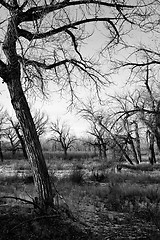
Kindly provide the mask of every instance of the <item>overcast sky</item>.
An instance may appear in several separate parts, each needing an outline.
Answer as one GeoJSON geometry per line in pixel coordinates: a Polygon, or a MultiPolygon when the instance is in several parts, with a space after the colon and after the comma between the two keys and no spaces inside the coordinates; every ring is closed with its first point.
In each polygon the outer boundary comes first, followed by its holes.
{"type": "MultiPolygon", "coordinates": [[[[71,127],[77,136],[84,135],[84,131],[88,130],[88,125],[84,119],[83,121],[74,109],[72,112],[68,112],[68,107],[69,103],[68,100],[70,99],[65,96],[65,98],[61,98],[55,91],[52,95],[51,93],[49,100],[45,101],[43,99],[37,98],[36,101],[32,100],[32,106],[33,110],[35,109],[39,109],[47,113],[49,117],[50,121],[54,121],[58,118],[59,118],[67,122],[71,127]]],[[[100,48],[105,36],[101,34],[100,34],[99,30],[96,30],[95,34],[93,35],[87,43],[82,50],[83,53],[92,55],[92,54],[97,52],[98,48],[100,48]]],[[[0,81],[0,102],[3,107],[9,112],[9,114],[14,116],[14,112],[11,104],[10,99],[6,85],[0,81]]],[[[113,77],[113,81],[118,85],[112,85],[108,88],[104,92],[109,95],[114,93],[114,91],[119,92],[125,92],[124,88],[121,87],[124,86],[125,79],[126,77],[123,71],[120,71],[122,72],[113,77]]],[[[86,98],[85,92],[85,88],[83,89],[82,87],[82,90],[80,94],[82,98],[86,98]]],[[[107,68],[107,64],[106,62],[106,66],[107,68]]]]}
{"type": "MultiPolygon", "coordinates": [[[[67,98],[62,98],[59,94],[54,92],[52,95],[50,92],[50,96],[49,99],[45,100],[41,98],[38,98],[31,101],[31,105],[33,110],[39,109],[44,112],[49,116],[49,121],[54,121],[58,118],[59,118],[63,121],[64,121],[70,125],[74,133],[78,136],[83,136],[88,129],[88,124],[85,119],[84,121],[74,108],[73,108],[71,112],[68,108],[69,104],[69,97],[67,98]]],[[[3,107],[8,111],[11,116],[15,117],[15,114],[13,109],[11,103],[9,95],[8,90],[5,83],[2,83],[2,81],[0,81],[0,102],[3,107]]],[[[122,75],[119,75],[119,76],[116,82],[117,82],[117,87],[116,85],[112,85],[106,89],[106,94],[110,95],[114,93],[114,91],[119,92],[123,92],[125,88],[122,88],[122,83],[124,83],[122,75]]],[[[83,99],[83,93],[85,97],[84,89],[82,89],[82,93],[81,95],[83,99]]]]}

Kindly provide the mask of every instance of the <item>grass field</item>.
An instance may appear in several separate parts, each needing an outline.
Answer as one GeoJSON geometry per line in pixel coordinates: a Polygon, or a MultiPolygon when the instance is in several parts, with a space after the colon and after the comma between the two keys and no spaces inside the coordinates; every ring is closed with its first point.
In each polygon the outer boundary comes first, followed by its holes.
{"type": "Polygon", "coordinates": [[[27,161],[23,160],[7,160],[0,166],[3,170],[13,169],[16,175],[8,177],[2,174],[0,176],[0,218],[1,224],[0,235],[0,239],[64,239],[154,239],[160,239],[160,164],[152,165],[145,163],[135,166],[131,166],[123,162],[121,172],[116,173],[114,170],[114,164],[100,160],[96,157],[75,157],[69,160],[54,157],[53,160],[50,156],[47,160],[47,165],[51,175],[51,179],[55,184],[58,191],[58,201],[59,205],[68,207],[72,213],[73,218],[72,221],[60,219],[58,216],[51,216],[46,220],[46,216],[37,218],[33,212],[32,205],[27,205],[22,201],[17,200],[12,198],[21,198],[31,201],[35,194],[32,176],[19,176],[17,172],[25,170],[29,171],[30,167],[27,161]],[[56,177],[56,171],[60,170],[71,170],[69,175],[60,178],[56,177]],[[9,198],[1,198],[5,196],[9,198]]]}

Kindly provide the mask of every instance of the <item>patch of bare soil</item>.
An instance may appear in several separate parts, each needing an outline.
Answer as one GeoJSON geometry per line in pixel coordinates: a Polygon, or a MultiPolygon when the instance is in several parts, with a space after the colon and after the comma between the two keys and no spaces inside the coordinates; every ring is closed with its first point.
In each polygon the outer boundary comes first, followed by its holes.
{"type": "Polygon", "coordinates": [[[0,208],[0,221],[1,225],[0,232],[0,240],[68,240],[125,240],[135,240],[139,239],[144,240],[160,240],[160,232],[157,227],[153,224],[137,218],[126,213],[120,213],[106,210],[99,207],[99,206],[95,208],[91,203],[88,203],[87,211],[83,211],[83,218],[81,215],[81,221],[74,221],[55,214],[48,216],[38,216],[32,213],[32,209],[25,206],[15,206],[11,207],[5,206],[0,208]]]}
{"type": "Polygon", "coordinates": [[[86,229],[76,222],[68,218],[63,218],[63,216],[58,214],[54,214],[45,216],[38,216],[32,213],[32,210],[29,208],[17,206],[12,207],[6,207],[0,208],[0,225],[1,223],[0,232],[0,240],[58,240],[94,240],[94,236],[90,230],[86,229]]]}
{"type": "Polygon", "coordinates": [[[156,240],[160,239],[160,233],[156,226],[150,223],[141,220],[136,218],[137,217],[130,217],[128,214],[111,212],[106,216],[105,214],[99,214],[99,216],[97,224],[98,232],[102,235],[102,239],[115,240],[121,240],[123,239],[128,240],[132,239],[137,240],[137,239],[146,240],[153,239],[151,240],[156,240]],[[109,215],[109,220],[107,219],[108,217],[109,215]]]}
{"type": "Polygon", "coordinates": [[[83,222],[88,225],[90,229],[99,240],[135,240],[139,239],[144,240],[159,240],[160,238],[160,232],[157,226],[150,222],[145,221],[137,217],[133,214],[116,212],[112,211],[109,211],[102,206],[100,207],[101,206],[96,207],[91,204],[88,203],[88,207],[86,204],[86,209],[84,209],[84,203],[83,205],[81,211],[82,209],[83,215],[82,212],[80,217],[83,222]]]}

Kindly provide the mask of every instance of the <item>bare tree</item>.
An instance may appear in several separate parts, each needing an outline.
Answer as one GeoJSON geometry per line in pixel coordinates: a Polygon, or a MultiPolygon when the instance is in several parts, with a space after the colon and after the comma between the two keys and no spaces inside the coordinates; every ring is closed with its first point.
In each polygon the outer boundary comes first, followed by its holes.
{"type": "Polygon", "coordinates": [[[126,135],[127,143],[130,147],[134,161],[138,164],[141,162],[141,151],[140,142],[139,131],[138,122],[140,122],[140,121],[136,114],[138,113],[136,111],[132,111],[134,108],[135,100],[133,94],[131,94],[129,93],[122,96],[117,96],[111,97],[114,99],[116,107],[115,114],[115,121],[116,123],[120,122],[121,126],[122,134],[126,135]]]}
{"type": "Polygon", "coordinates": [[[40,136],[44,134],[47,129],[48,120],[48,116],[43,112],[39,110],[35,111],[34,110],[33,117],[33,121],[34,121],[38,137],[39,136],[40,136]]]}
{"type": "MultiPolygon", "coordinates": [[[[92,101],[90,101],[90,103],[79,111],[86,120],[90,122],[91,126],[91,131],[89,131],[90,134],[96,138],[96,140],[94,144],[99,147],[100,157],[103,150],[103,155],[106,159],[106,150],[108,149],[112,149],[117,148],[125,157],[132,165],[132,161],[128,155],[126,149],[129,137],[124,134],[125,133],[113,128],[113,124],[115,126],[113,119],[114,119],[113,115],[110,114],[108,110],[100,108],[99,107],[97,111],[92,101]]],[[[121,155],[120,158],[121,160],[121,155]]]]}
{"type": "Polygon", "coordinates": [[[90,135],[94,137],[94,142],[91,142],[97,149],[98,147],[99,155],[101,157],[107,158],[107,136],[106,131],[99,123],[98,116],[102,116],[103,114],[101,110],[95,110],[95,107],[92,101],[90,101],[88,105],[83,108],[79,111],[84,118],[90,123],[90,130],[87,131],[90,135]]]}
{"type": "MultiPolygon", "coordinates": [[[[7,120],[9,124],[5,131],[6,138],[7,136],[10,140],[11,145],[14,152],[18,149],[22,149],[23,155],[25,159],[29,159],[28,158],[26,150],[25,141],[24,139],[22,130],[20,125],[18,121],[17,120],[13,120],[13,118],[8,115],[10,114],[7,114],[7,120]],[[16,133],[16,137],[15,135],[16,133]]],[[[33,121],[34,121],[38,137],[45,133],[46,128],[48,121],[48,116],[44,113],[39,110],[33,112],[33,121]]]]}
{"type": "MultiPolygon", "coordinates": [[[[160,71],[159,66],[160,62],[159,58],[160,54],[160,49],[159,44],[157,40],[159,36],[159,15],[160,5],[159,1],[154,1],[153,0],[149,19],[144,18],[146,22],[141,25],[141,29],[144,30],[138,32],[139,34],[138,41],[133,42],[132,44],[128,43],[125,46],[122,51],[125,51],[125,56],[123,60],[121,59],[117,60],[115,66],[116,69],[121,68],[127,68],[127,72],[130,74],[127,80],[133,83],[136,83],[136,88],[141,90],[141,100],[136,107],[135,111],[141,112],[141,118],[146,125],[151,134],[147,135],[151,137],[149,143],[154,142],[153,140],[154,136],[159,150],[160,150],[160,110],[159,87],[159,75],[160,71]],[[144,98],[144,92],[146,96],[144,98]]],[[[151,162],[154,162],[154,153],[151,162]]],[[[124,54],[121,52],[122,56],[124,54]]]]}
{"type": "Polygon", "coordinates": [[[86,137],[81,139],[82,145],[82,147],[83,151],[88,152],[92,152],[96,153],[96,146],[95,141],[96,141],[94,137],[92,136],[88,136],[86,137]]]}
{"type": "Polygon", "coordinates": [[[156,86],[154,80],[151,70],[147,64],[140,75],[141,79],[141,81],[143,84],[141,89],[139,90],[134,98],[133,105],[132,109],[128,110],[128,114],[132,115],[136,115],[139,120],[142,123],[146,130],[146,136],[149,153],[149,162],[153,165],[156,161],[154,146],[155,140],[157,143],[158,149],[160,149],[160,137],[159,124],[160,110],[159,108],[160,104],[159,91],[156,86]]]}
{"type": "Polygon", "coordinates": [[[14,157],[16,152],[16,151],[20,149],[20,144],[18,143],[20,143],[18,138],[17,137],[16,133],[12,127],[7,127],[4,131],[4,136],[8,141],[9,139],[10,145],[7,150],[10,151],[12,151],[12,157],[14,157]]]}
{"type": "Polygon", "coordinates": [[[53,194],[50,179],[33,119],[26,99],[36,87],[44,93],[46,80],[52,79],[54,83],[58,85],[60,90],[65,90],[70,92],[73,101],[75,87],[79,84],[79,80],[82,79],[82,83],[86,83],[87,79],[94,83],[97,93],[99,92],[99,84],[106,82],[106,76],[97,67],[84,53],[83,48],[80,49],[80,45],[86,37],[90,36],[98,26],[103,24],[104,32],[106,32],[109,40],[102,49],[105,50],[110,49],[108,43],[112,46],[122,41],[125,34],[126,29],[130,29],[131,24],[138,26],[144,20],[143,14],[139,14],[139,8],[145,9],[147,5],[143,4],[143,1],[137,1],[133,4],[127,4],[122,1],[117,1],[85,0],[81,1],[77,0],[33,1],[28,0],[19,2],[15,0],[8,1],[2,0],[0,9],[1,15],[0,29],[1,43],[3,53],[0,62],[0,76],[7,86],[10,94],[12,104],[22,129],[25,141],[27,154],[32,168],[38,196],[38,202],[44,210],[53,204],[53,194]],[[85,28],[86,25],[90,27],[91,31],[85,28]],[[91,23],[95,23],[94,27],[91,23]]]}
{"type": "MultiPolygon", "coordinates": [[[[116,148],[120,154],[119,159],[120,162],[122,158],[122,155],[129,163],[133,165],[132,159],[130,157],[128,153],[128,148],[127,146],[129,138],[128,135],[124,134],[125,133],[120,131],[124,128],[119,127],[114,129],[113,126],[114,125],[115,127],[115,123],[110,126],[109,127],[106,123],[106,120],[104,116],[98,116],[99,125],[101,125],[106,131],[112,140],[109,143],[109,144],[111,147],[112,148],[116,148]]],[[[108,120],[107,121],[108,123],[108,120]]]]}
{"type": "Polygon", "coordinates": [[[50,140],[60,143],[61,146],[64,152],[64,159],[67,159],[67,152],[72,146],[73,148],[73,144],[76,140],[75,135],[74,137],[71,133],[71,129],[68,125],[63,122],[64,123],[60,123],[60,121],[58,118],[57,121],[55,123],[51,123],[51,127],[52,137],[50,140]]]}
{"type": "Polygon", "coordinates": [[[11,120],[13,119],[9,117],[8,120],[11,124],[11,128],[14,129],[15,132],[17,137],[19,140],[20,141],[18,141],[21,146],[24,158],[27,159],[28,159],[28,156],[27,155],[25,143],[23,135],[19,122],[11,120]]]}

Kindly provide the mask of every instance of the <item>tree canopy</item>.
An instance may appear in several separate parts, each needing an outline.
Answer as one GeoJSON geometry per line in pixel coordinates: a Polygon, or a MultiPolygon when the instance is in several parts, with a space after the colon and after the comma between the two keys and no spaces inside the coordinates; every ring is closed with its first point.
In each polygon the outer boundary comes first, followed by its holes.
{"type": "MultiPolygon", "coordinates": [[[[6,76],[7,68],[6,64],[11,63],[16,69],[20,68],[21,72],[21,80],[25,91],[29,89],[35,93],[35,87],[44,92],[45,88],[51,79],[59,87],[55,89],[68,91],[72,97],[75,95],[74,88],[83,84],[87,85],[87,79],[93,82],[98,92],[99,84],[106,83],[108,79],[107,71],[102,72],[102,61],[97,54],[88,56],[88,47],[86,39],[91,38],[98,32],[100,43],[99,48],[101,52],[101,56],[106,56],[105,61],[109,62],[109,55],[107,56],[106,52],[110,51],[114,45],[125,42],[125,37],[132,26],[139,26],[143,24],[144,18],[139,12],[146,10],[146,7],[151,1],[146,4],[141,1],[135,1],[135,3],[128,1],[97,1],[93,0],[73,1],[60,0],[50,1],[32,1],[29,0],[25,1],[1,1],[1,14],[0,31],[3,54],[1,56],[0,66],[1,70],[1,76],[4,82],[7,82],[6,76]],[[101,37],[105,41],[101,42],[101,37]]],[[[150,9],[147,9],[146,18],[150,13],[150,9]]]]}

